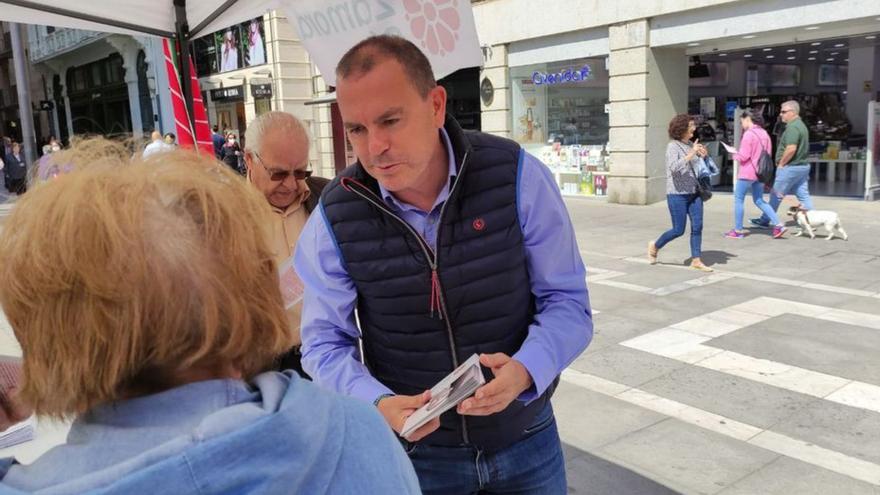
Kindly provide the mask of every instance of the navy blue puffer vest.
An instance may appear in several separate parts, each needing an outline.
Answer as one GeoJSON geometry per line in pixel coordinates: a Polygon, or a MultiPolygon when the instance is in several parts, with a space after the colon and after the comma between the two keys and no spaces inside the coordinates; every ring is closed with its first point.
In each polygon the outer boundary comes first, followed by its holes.
{"type": "MultiPolygon", "coordinates": [[[[436,255],[413,229],[393,213],[380,196],[378,185],[358,163],[347,168],[327,187],[320,200],[348,272],[358,291],[358,309],[366,364],[377,379],[398,394],[414,395],[432,387],[472,354],[502,352],[512,356],[522,345],[535,312],[535,301],[531,292],[522,232],[517,211],[517,183],[521,149],[515,142],[481,133],[465,132],[449,117],[444,125],[451,141],[458,173],[440,219],[436,255]]],[[[500,449],[521,439],[551,395],[552,389],[527,406],[516,400],[504,411],[488,417],[462,417],[453,410],[441,416],[441,427],[422,441],[431,445],[473,445],[489,450],[500,449]]],[[[488,381],[492,373],[484,369],[488,381]]]]}

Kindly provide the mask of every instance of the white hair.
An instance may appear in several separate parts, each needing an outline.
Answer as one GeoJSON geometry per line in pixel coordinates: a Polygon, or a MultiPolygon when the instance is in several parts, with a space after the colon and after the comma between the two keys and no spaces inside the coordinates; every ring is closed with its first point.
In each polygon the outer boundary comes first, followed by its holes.
{"type": "Polygon", "coordinates": [[[781,107],[791,109],[794,114],[799,115],[799,113],[800,107],[798,102],[794,100],[789,100],[782,103],[781,107]]]}
{"type": "Polygon", "coordinates": [[[245,133],[245,142],[246,150],[252,151],[261,152],[262,139],[268,131],[278,132],[282,132],[292,137],[299,135],[308,143],[309,141],[308,133],[302,122],[292,114],[280,111],[270,111],[259,116],[252,121],[248,126],[245,133]]]}

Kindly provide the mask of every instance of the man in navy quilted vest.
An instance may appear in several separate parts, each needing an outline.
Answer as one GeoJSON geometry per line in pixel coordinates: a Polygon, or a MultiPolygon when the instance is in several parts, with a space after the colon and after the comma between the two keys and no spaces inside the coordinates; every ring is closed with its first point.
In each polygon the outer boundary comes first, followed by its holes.
{"type": "Polygon", "coordinates": [[[337,98],[345,130],[358,158],[323,191],[318,212],[307,221],[295,255],[295,266],[306,287],[302,322],[303,366],[318,384],[373,403],[398,435],[407,417],[430,400],[429,389],[474,353],[479,354],[487,383],[456,407],[400,440],[417,470],[422,490],[428,494],[502,493],[565,494],[566,485],[563,455],[550,400],[561,372],[584,350],[592,338],[592,322],[584,268],[567,210],[550,170],[513,141],[463,129],[446,113],[446,91],[435,82],[429,61],[415,45],[396,36],[373,36],[348,51],[337,66],[337,98]]]}

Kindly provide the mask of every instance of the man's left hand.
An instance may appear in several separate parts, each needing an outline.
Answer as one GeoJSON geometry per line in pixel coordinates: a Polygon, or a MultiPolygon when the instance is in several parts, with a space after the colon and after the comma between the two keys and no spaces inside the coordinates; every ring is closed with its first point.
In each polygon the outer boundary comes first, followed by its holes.
{"type": "Polygon", "coordinates": [[[485,385],[477,389],[474,396],[461,402],[457,409],[458,413],[463,415],[486,416],[499,412],[507,408],[510,403],[531,386],[533,382],[529,373],[523,364],[507,355],[502,353],[482,354],[479,362],[484,366],[491,369],[495,378],[485,385]]]}

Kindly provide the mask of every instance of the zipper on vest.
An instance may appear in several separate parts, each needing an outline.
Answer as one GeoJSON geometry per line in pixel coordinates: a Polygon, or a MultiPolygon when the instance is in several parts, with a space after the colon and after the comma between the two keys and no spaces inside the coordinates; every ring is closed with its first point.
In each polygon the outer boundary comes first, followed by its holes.
{"type": "MultiPolygon", "coordinates": [[[[358,195],[404,226],[418,242],[429,264],[431,271],[431,300],[430,305],[432,318],[436,309],[440,318],[446,325],[451,357],[453,362],[453,369],[457,369],[460,363],[456,351],[456,345],[452,325],[448,315],[448,310],[438,271],[439,257],[426,241],[411,225],[398,215],[378,196],[371,190],[359,182],[348,177],[341,179],[342,187],[358,195]]],[[[449,196],[451,200],[459,182],[458,176],[461,176],[464,170],[469,152],[465,152],[457,177],[452,186],[449,196]]],[[[466,418],[460,414],[462,429],[462,439],[465,444],[469,443],[469,437],[466,418]]],[[[447,200],[441,208],[438,222],[442,227],[442,222],[449,200],[447,200]]],[[[438,228],[438,235],[437,242],[439,246],[441,228],[438,228]]]]}
{"type": "MultiPolygon", "coordinates": [[[[441,209],[438,223],[442,227],[447,205],[453,197],[459,182],[459,178],[463,175],[467,162],[469,151],[467,151],[463,154],[461,165],[458,172],[449,194],[449,198],[444,203],[441,209]]],[[[458,368],[458,360],[456,352],[457,347],[455,343],[453,331],[450,321],[447,316],[446,320],[450,344],[450,348],[455,368],[458,368]]],[[[444,314],[449,314],[438,275],[437,279],[438,295],[438,303],[444,314]]],[[[462,430],[462,439],[464,444],[469,444],[469,435],[468,431],[467,420],[464,415],[460,415],[462,430]]],[[[442,228],[438,228],[437,232],[437,244],[439,247],[441,241],[440,236],[442,232],[442,228]]],[[[439,262],[439,256],[435,256],[435,275],[439,262]]]]}

